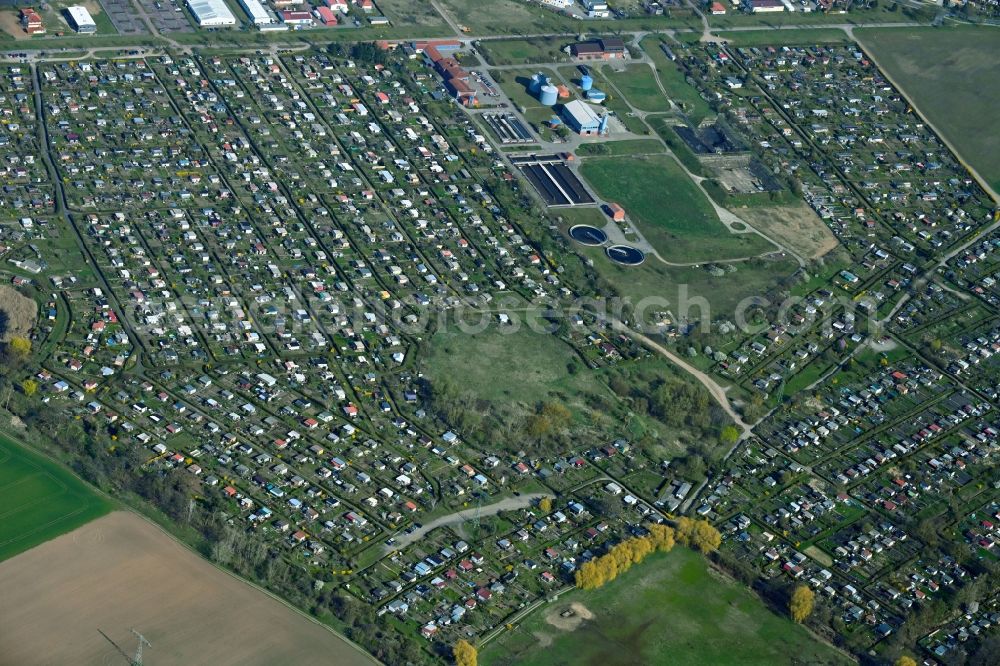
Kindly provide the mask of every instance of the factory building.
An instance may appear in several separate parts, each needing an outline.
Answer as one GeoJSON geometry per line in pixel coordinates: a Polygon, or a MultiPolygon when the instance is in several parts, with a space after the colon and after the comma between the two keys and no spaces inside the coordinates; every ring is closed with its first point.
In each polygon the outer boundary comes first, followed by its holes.
{"type": "Polygon", "coordinates": [[[223,0],[187,0],[187,4],[190,11],[200,27],[206,27],[210,28],[235,26],[237,22],[235,17],[223,0]]]}
{"type": "Polygon", "coordinates": [[[607,116],[601,116],[590,106],[579,100],[573,100],[562,107],[562,115],[568,127],[580,135],[589,136],[601,134],[607,132],[607,116]]]}
{"type": "Polygon", "coordinates": [[[253,24],[257,26],[268,25],[276,22],[276,17],[258,0],[239,0],[240,4],[253,24]]]}
{"type": "Polygon", "coordinates": [[[70,25],[77,33],[86,34],[96,33],[97,26],[87,9],[82,6],[69,6],[66,10],[70,25]]]}

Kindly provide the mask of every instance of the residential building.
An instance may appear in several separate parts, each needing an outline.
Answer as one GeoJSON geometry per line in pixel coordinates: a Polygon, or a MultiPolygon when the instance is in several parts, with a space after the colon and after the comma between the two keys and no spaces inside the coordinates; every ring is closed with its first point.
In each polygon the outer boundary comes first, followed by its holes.
{"type": "Polygon", "coordinates": [[[22,8],[20,11],[20,22],[26,33],[30,35],[35,34],[41,34],[46,32],[41,16],[32,8],[22,8]]]}

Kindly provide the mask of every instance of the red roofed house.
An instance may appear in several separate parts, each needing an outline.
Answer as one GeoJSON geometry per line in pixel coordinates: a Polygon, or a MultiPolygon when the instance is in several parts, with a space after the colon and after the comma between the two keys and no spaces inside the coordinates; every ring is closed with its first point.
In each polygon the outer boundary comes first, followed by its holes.
{"type": "Polygon", "coordinates": [[[20,22],[25,32],[30,35],[37,34],[42,34],[46,32],[41,16],[32,8],[22,8],[20,11],[20,22]]]}
{"type": "Polygon", "coordinates": [[[722,15],[726,14],[726,8],[722,3],[718,2],[713,2],[710,8],[712,15],[722,15]]]}

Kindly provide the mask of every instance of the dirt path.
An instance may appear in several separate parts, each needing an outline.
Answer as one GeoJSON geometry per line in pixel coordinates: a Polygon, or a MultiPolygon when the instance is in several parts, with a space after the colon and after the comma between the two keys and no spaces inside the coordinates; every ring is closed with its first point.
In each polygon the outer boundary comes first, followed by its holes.
{"type": "Polygon", "coordinates": [[[340,666],[371,666],[377,662],[352,644],[304,614],[205,561],[145,519],[129,512],[115,512],[26,552],[0,563],[0,586],[5,600],[0,609],[0,664],[52,664],[107,665],[126,663],[121,653],[133,654],[136,644],[131,628],[141,632],[152,645],[144,650],[148,664],[336,664],[340,666]]]}
{"type": "Polygon", "coordinates": [[[629,327],[617,320],[608,320],[613,329],[631,337],[645,346],[663,356],[692,376],[707,389],[713,398],[741,430],[744,436],[750,432],[752,426],[744,422],[741,417],[732,406],[726,393],[726,389],[717,383],[705,373],[699,370],[647,336],[629,327]]]}
{"type": "Polygon", "coordinates": [[[396,537],[396,544],[392,547],[387,546],[385,550],[400,550],[421,538],[431,531],[439,527],[450,525],[454,525],[474,520],[478,517],[493,516],[500,512],[527,508],[537,500],[548,495],[544,493],[532,493],[503,499],[495,503],[477,508],[471,507],[438,518],[410,533],[396,537]]]}

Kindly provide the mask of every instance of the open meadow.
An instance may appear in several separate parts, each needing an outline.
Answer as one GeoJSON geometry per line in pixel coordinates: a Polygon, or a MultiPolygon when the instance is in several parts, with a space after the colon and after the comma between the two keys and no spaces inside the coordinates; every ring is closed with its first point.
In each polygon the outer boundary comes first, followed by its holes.
{"type": "Polygon", "coordinates": [[[504,632],[480,654],[480,662],[488,666],[626,666],[639,663],[650,666],[780,664],[849,664],[851,660],[812,637],[805,629],[771,612],[746,589],[715,572],[700,554],[681,547],[668,553],[655,555],[603,588],[586,592],[575,590],[560,597],[559,601],[542,606],[512,631],[504,632]]]}
{"type": "Polygon", "coordinates": [[[941,134],[951,142],[959,153],[996,190],[1000,190],[1000,133],[996,132],[995,111],[1000,104],[1000,32],[997,28],[964,26],[951,28],[871,29],[856,30],[855,35],[865,49],[941,134]]]}
{"type": "Polygon", "coordinates": [[[237,578],[226,574],[178,543],[154,525],[131,513],[115,512],[0,564],[0,584],[5,602],[0,609],[0,662],[7,664],[62,664],[97,665],[126,663],[123,652],[131,656],[136,644],[130,628],[140,631],[152,645],[145,650],[150,664],[305,664],[326,663],[348,666],[372,665],[375,661],[319,624],[237,578]]]}
{"type": "Polygon", "coordinates": [[[642,157],[599,157],[583,159],[580,171],[600,197],[620,204],[637,224],[641,232],[667,262],[706,262],[758,255],[776,249],[773,245],[755,234],[731,234],[722,223],[708,200],[672,158],[665,156],[646,156],[642,157]]]}
{"type": "Polygon", "coordinates": [[[111,510],[111,504],[89,489],[85,483],[57,464],[19,445],[5,437],[0,437],[0,561],[6,559],[86,523],[111,510]]]}

